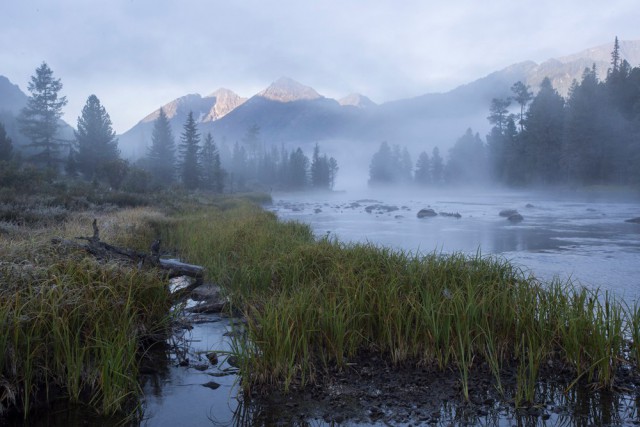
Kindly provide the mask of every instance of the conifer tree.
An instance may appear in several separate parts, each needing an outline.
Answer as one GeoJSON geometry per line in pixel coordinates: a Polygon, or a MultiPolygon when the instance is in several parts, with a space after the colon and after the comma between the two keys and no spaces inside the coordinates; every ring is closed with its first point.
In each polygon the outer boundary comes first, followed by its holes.
{"type": "Polygon", "coordinates": [[[0,121],[0,161],[7,161],[11,160],[12,156],[13,146],[12,141],[7,134],[4,125],[0,121]]]}
{"type": "Polygon", "coordinates": [[[67,103],[66,97],[58,95],[63,86],[59,79],[53,78],[53,72],[44,61],[36,70],[36,74],[32,76],[27,88],[31,94],[27,101],[27,105],[22,110],[18,119],[21,132],[32,141],[27,146],[39,151],[31,157],[33,161],[51,169],[57,169],[57,164],[61,161],[60,152],[64,141],[57,137],[59,126],[59,121],[62,116],[62,109],[67,103]]]}
{"type": "Polygon", "coordinates": [[[106,172],[104,168],[106,164],[116,161],[119,157],[118,143],[115,132],[113,131],[111,121],[109,115],[101,104],[97,96],[91,94],[88,98],[77,123],[77,131],[75,132],[76,142],[76,151],[75,160],[77,168],[87,180],[96,177],[101,177],[106,172]]]}
{"type": "Polygon", "coordinates": [[[171,184],[175,181],[175,169],[176,165],[175,154],[175,144],[173,134],[167,117],[162,108],[160,108],[158,119],[155,119],[152,136],[152,144],[148,153],[148,163],[149,171],[159,185],[167,186],[171,184]]]}
{"type": "Polygon", "coordinates": [[[201,154],[202,176],[202,184],[203,188],[213,191],[217,193],[222,193],[224,186],[224,181],[225,171],[222,169],[221,164],[220,155],[213,138],[211,134],[208,132],[204,139],[201,154]]]}
{"type": "Polygon", "coordinates": [[[414,175],[414,179],[417,184],[422,186],[427,185],[431,183],[430,168],[430,161],[429,157],[427,153],[423,151],[420,154],[416,163],[415,171],[414,175]]]}
{"type": "Polygon", "coordinates": [[[191,190],[196,189],[199,185],[201,177],[199,159],[199,149],[200,135],[197,130],[197,126],[193,117],[191,110],[184,125],[184,130],[181,136],[180,153],[181,157],[180,168],[180,176],[183,184],[186,188],[191,190]]]}
{"type": "Polygon", "coordinates": [[[432,152],[430,169],[431,171],[431,176],[433,184],[438,185],[442,184],[444,179],[444,163],[439,151],[439,147],[434,147],[432,152]]]}

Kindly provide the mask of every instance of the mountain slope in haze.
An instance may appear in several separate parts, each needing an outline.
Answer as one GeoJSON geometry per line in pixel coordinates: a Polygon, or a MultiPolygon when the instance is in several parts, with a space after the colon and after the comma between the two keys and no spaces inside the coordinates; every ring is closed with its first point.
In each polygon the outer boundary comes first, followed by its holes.
{"type": "MultiPolygon", "coordinates": [[[[241,140],[251,126],[256,125],[260,128],[260,139],[264,144],[306,145],[336,141],[341,148],[348,142],[353,142],[358,147],[377,148],[382,141],[407,146],[416,153],[423,150],[429,152],[437,145],[444,151],[450,146],[470,127],[484,138],[490,126],[486,118],[492,98],[512,96],[510,89],[516,81],[522,81],[536,91],[544,77],[549,77],[560,94],[566,97],[573,80],[580,80],[584,70],[595,64],[601,79],[606,76],[613,46],[611,42],[575,54],[548,60],[538,64],[532,61],[517,63],[444,93],[432,93],[376,105],[362,95],[351,95],[338,101],[324,97],[311,88],[288,78],[281,78],[245,102],[232,103],[223,115],[207,115],[206,111],[212,111],[210,101],[197,95],[189,95],[166,105],[167,109],[175,112],[170,119],[177,139],[187,114],[190,109],[198,120],[201,133],[211,132],[216,141],[225,141],[230,145],[241,140]]],[[[120,137],[122,153],[137,151],[132,147],[146,147],[150,142],[150,126],[143,131],[143,125],[153,118],[153,113],[120,137]]],[[[640,66],[640,41],[620,41],[620,54],[633,66],[640,66]]],[[[138,157],[145,152],[137,148],[138,157]]]]}

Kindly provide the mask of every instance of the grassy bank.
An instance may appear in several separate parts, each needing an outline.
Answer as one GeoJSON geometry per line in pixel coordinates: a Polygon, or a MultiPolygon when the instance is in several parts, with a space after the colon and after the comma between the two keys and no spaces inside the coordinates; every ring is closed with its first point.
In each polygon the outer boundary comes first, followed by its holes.
{"type": "MultiPolygon", "coordinates": [[[[91,211],[71,209],[57,203],[48,208],[65,215],[53,220],[41,206],[30,202],[30,216],[35,222],[0,222],[0,346],[3,350],[0,354],[0,416],[22,411],[26,417],[34,409],[59,400],[90,406],[99,414],[124,416],[134,413],[140,393],[138,382],[138,364],[148,344],[158,339],[162,340],[168,331],[170,301],[166,281],[161,272],[149,269],[141,269],[121,262],[98,260],[73,247],[52,245],[52,237],[72,238],[92,235],[91,220],[97,218],[102,241],[143,250],[156,234],[153,225],[166,220],[163,213],[151,208],[119,209],[113,206],[91,211]]],[[[20,213],[14,200],[4,205],[4,211],[20,213]]],[[[48,203],[41,198],[38,203],[48,203]]]]}
{"type": "Polygon", "coordinates": [[[347,244],[327,239],[315,240],[309,227],[298,223],[282,223],[272,214],[250,204],[238,204],[227,209],[205,208],[180,216],[166,233],[173,245],[184,249],[186,259],[206,267],[211,280],[224,286],[235,308],[243,312],[248,321],[246,339],[240,338],[235,343],[242,368],[244,389],[301,386],[320,380],[334,369],[347,369],[350,363],[375,351],[397,365],[412,365],[442,370],[453,369],[459,374],[463,395],[467,396],[469,375],[480,365],[489,366],[497,389],[503,391],[503,379],[515,371],[517,386],[510,396],[519,405],[534,401],[536,385],[542,368],[551,366],[572,373],[573,380],[589,382],[595,387],[614,388],[620,366],[630,366],[636,375],[638,370],[640,313],[638,305],[630,307],[610,296],[562,282],[540,283],[504,260],[495,257],[433,254],[419,256],[365,244],[347,244]]]}

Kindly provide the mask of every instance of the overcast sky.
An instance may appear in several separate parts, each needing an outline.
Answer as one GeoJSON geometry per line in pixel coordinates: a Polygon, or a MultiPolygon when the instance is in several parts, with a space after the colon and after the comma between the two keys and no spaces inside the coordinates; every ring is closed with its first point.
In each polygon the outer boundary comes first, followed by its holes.
{"type": "Polygon", "coordinates": [[[68,101],[64,118],[74,127],[88,96],[95,93],[110,114],[116,133],[122,133],[159,106],[188,93],[208,94],[223,86],[248,98],[283,75],[312,87],[325,96],[339,98],[353,92],[365,94],[377,103],[429,93],[446,91],[517,62],[532,60],[539,62],[613,41],[616,35],[622,40],[640,40],[640,5],[637,0],[524,0],[459,1],[387,0],[0,0],[0,72],[26,92],[27,82],[44,60],[62,81],[68,101]]]}

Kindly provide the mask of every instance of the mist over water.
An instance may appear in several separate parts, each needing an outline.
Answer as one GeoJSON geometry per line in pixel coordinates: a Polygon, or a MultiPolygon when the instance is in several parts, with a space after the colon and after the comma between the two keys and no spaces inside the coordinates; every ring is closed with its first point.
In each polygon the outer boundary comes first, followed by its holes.
{"type": "Polygon", "coordinates": [[[310,224],[317,236],[329,235],[345,242],[368,242],[414,253],[463,253],[502,256],[544,281],[555,278],[569,279],[588,287],[611,291],[627,300],[637,300],[640,296],[640,225],[624,221],[640,216],[640,201],[636,195],[587,192],[559,192],[480,190],[443,191],[361,190],[314,194],[274,194],[272,208],[283,220],[297,220],[310,224]],[[419,219],[416,214],[423,208],[430,208],[439,213],[459,213],[461,217],[439,216],[419,219]],[[523,217],[524,221],[513,223],[498,214],[503,209],[516,209],[523,217]]]}

